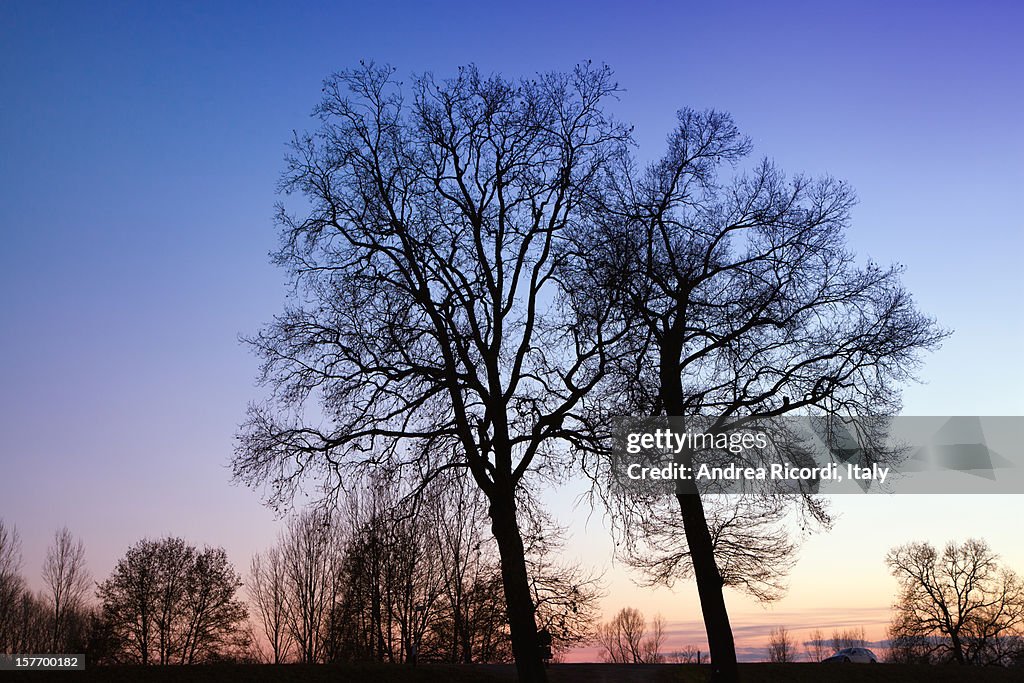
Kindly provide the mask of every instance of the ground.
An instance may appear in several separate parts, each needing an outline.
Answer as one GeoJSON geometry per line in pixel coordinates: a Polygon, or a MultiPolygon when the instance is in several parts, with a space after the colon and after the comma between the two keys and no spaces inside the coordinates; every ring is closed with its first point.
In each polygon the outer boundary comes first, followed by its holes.
{"type": "MultiPolygon", "coordinates": [[[[83,672],[0,672],[0,681],[72,680],[76,683],[110,682],[115,683],[153,682],[158,683],[210,683],[224,681],[248,683],[322,683],[344,681],[359,683],[512,683],[516,679],[512,665],[451,666],[445,665],[425,665],[414,667],[399,665],[225,665],[219,666],[163,667],[93,667],[83,672]]],[[[989,667],[879,665],[773,664],[740,664],[741,680],[745,683],[888,683],[922,681],[929,683],[951,683],[965,681],[984,683],[1024,682],[1024,670],[989,667]]],[[[705,683],[708,673],[708,666],[686,665],[644,665],[562,664],[549,667],[550,683],[705,683]]]]}

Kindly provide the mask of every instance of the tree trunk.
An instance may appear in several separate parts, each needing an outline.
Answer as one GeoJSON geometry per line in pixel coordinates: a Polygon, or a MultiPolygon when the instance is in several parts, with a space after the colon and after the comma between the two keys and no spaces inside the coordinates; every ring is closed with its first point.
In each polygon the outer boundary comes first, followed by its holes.
{"type": "MultiPolygon", "coordinates": [[[[735,646],[723,593],[724,583],[715,561],[713,543],[699,490],[693,478],[676,480],[676,492],[700,601],[709,646],[712,671],[711,683],[738,683],[738,673],[735,646]]],[[[667,416],[684,416],[686,409],[678,359],[682,350],[676,345],[666,344],[662,351],[660,374],[661,393],[667,416]]],[[[693,472],[693,450],[686,449],[676,456],[676,462],[693,472]]]]}
{"type": "Polygon", "coordinates": [[[953,649],[954,659],[956,663],[962,665],[966,664],[966,659],[963,650],[962,642],[957,631],[951,632],[951,644],[953,649]]]}
{"type": "Polygon", "coordinates": [[[692,480],[686,481],[680,480],[677,495],[698,591],[709,646],[712,669],[711,682],[716,683],[736,683],[738,679],[736,652],[723,592],[724,585],[714,557],[713,544],[699,493],[692,480]]]}
{"type": "Polygon", "coordinates": [[[511,641],[519,683],[546,683],[547,677],[540,651],[534,609],[525,564],[525,550],[517,522],[513,492],[504,493],[498,493],[490,502],[489,515],[492,521],[492,531],[497,542],[499,550],[507,614],[511,633],[511,641]]]}

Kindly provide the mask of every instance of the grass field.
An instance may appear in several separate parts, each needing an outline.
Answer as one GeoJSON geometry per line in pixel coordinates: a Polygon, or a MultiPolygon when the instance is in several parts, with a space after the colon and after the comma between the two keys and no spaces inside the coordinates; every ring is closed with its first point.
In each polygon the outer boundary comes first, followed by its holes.
{"type": "MultiPolygon", "coordinates": [[[[514,667],[506,665],[453,666],[447,665],[424,665],[417,667],[397,665],[224,665],[219,666],[163,667],[95,667],[82,672],[0,672],[0,680],[55,680],[85,683],[108,681],[115,683],[153,682],[158,683],[212,683],[216,682],[269,683],[325,683],[329,682],[378,683],[513,683],[515,679],[514,667]]],[[[920,681],[928,683],[950,683],[966,681],[982,683],[1024,682],[1024,670],[952,666],[777,664],[740,664],[741,680],[745,683],[878,683],[890,683],[920,681]]],[[[708,678],[708,667],[695,665],[642,665],[562,664],[549,667],[550,683],[704,683],[708,678]]]]}

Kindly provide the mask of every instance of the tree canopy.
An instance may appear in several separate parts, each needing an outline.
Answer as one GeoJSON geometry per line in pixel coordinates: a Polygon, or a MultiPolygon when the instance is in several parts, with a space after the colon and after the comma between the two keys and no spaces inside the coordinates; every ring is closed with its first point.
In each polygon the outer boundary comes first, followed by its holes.
{"type": "Polygon", "coordinates": [[[110,634],[112,660],[161,665],[201,663],[222,657],[224,653],[237,648],[247,614],[246,606],[234,596],[243,583],[222,548],[206,548],[201,551],[178,538],[169,537],[161,540],[143,540],[131,547],[118,562],[111,576],[99,584],[97,594],[101,601],[104,627],[110,634]]]}
{"type": "MultiPolygon", "coordinates": [[[[643,168],[632,157],[630,130],[607,114],[607,102],[620,92],[608,68],[591,66],[514,81],[466,67],[448,81],[421,74],[404,88],[390,68],[366,64],[326,80],[315,133],[295,135],[280,189],[303,200],[278,209],[281,245],[274,258],[292,277],[293,295],[284,313],[249,340],[263,360],[261,379],[273,391],[269,401],[253,405],[240,434],[233,471],[240,481],[269,487],[270,501],[286,505],[302,482],[313,478],[335,496],[351,473],[384,472],[424,486],[448,469],[467,470],[485,496],[499,553],[513,648],[521,680],[545,680],[520,522],[538,480],[563,476],[571,453],[584,459],[605,451],[603,422],[610,414],[699,418],[722,430],[745,419],[777,417],[800,410],[831,415],[880,415],[897,409],[900,383],[911,377],[921,351],[935,347],[944,334],[919,312],[899,280],[900,268],[858,263],[844,242],[854,196],[848,185],[831,178],[787,177],[766,159],[731,180],[719,172],[746,159],[752,147],[726,113],[682,109],[663,158],[643,168]]],[[[718,678],[735,680],[735,653],[721,589],[727,579],[767,598],[781,588],[771,573],[787,561],[784,551],[767,564],[739,551],[744,539],[759,534],[726,508],[715,523],[697,489],[681,483],[676,495],[686,546],[667,567],[693,565],[718,678]]],[[[806,497],[804,510],[820,521],[826,517],[818,502],[806,497]]],[[[701,455],[690,450],[678,457],[690,466],[701,455]]]]}
{"type": "Polygon", "coordinates": [[[998,557],[983,539],[969,539],[961,543],[949,542],[940,551],[928,543],[911,543],[894,548],[887,555],[886,562],[901,588],[895,604],[890,636],[897,655],[911,661],[951,661],[961,664],[1009,664],[1017,662],[1024,653],[1024,584],[1016,573],[1001,564],[998,557]]]}

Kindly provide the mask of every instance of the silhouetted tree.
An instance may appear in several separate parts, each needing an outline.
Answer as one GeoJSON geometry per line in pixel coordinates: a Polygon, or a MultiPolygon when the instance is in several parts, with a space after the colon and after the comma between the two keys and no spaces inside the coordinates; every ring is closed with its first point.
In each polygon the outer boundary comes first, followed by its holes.
{"type": "Polygon", "coordinates": [[[586,335],[553,304],[560,296],[556,273],[564,233],[570,226],[590,222],[591,201],[610,162],[623,152],[629,134],[603,113],[602,105],[617,89],[608,70],[584,66],[569,74],[546,74],[520,83],[482,75],[471,66],[443,83],[421,75],[404,94],[390,69],[369,65],[328,78],[317,114],[322,125],[316,134],[296,137],[281,186],[285,193],[300,192],[308,209],[301,218],[279,209],[282,244],[274,259],[291,273],[296,296],[285,314],[250,341],[264,359],[262,380],[276,390],[276,403],[253,407],[241,434],[233,471],[242,482],[271,484],[273,503],[287,502],[305,474],[314,474],[339,484],[350,471],[372,462],[425,482],[448,468],[466,468],[487,498],[492,532],[497,540],[512,645],[521,681],[545,681],[518,514],[527,496],[523,481],[553,469],[557,440],[571,438],[577,424],[572,410],[599,378],[606,360],[599,312],[586,335]],[[297,416],[318,403],[325,421],[302,422],[297,416]]]}
{"type": "Polygon", "coordinates": [[[649,626],[642,613],[635,608],[623,607],[610,621],[598,625],[595,638],[602,651],[602,656],[606,662],[621,664],[657,663],[663,660],[660,651],[664,636],[665,620],[658,614],[649,626]]]}
{"type": "Polygon", "coordinates": [[[819,629],[815,629],[810,634],[810,639],[804,642],[805,655],[808,661],[813,662],[820,662],[828,656],[826,650],[827,644],[823,632],[819,629]]]}
{"type": "Polygon", "coordinates": [[[492,537],[486,531],[487,504],[485,496],[467,477],[453,473],[438,480],[441,485],[438,505],[433,506],[432,531],[436,538],[442,576],[442,589],[447,608],[435,627],[440,640],[439,647],[444,653],[443,659],[452,663],[470,663],[494,658],[497,653],[487,652],[486,643],[506,629],[503,611],[494,598],[500,599],[500,572],[492,537]]]}
{"type": "Polygon", "coordinates": [[[921,635],[915,635],[904,633],[896,622],[889,625],[887,633],[888,639],[888,648],[886,654],[886,661],[891,663],[910,664],[931,664],[939,662],[939,658],[936,652],[934,638],[921,635]]]}
{"type": "Polygon", "coordinates": [[[772,629],[769,637],[768,652],[768,660],[773,663],[787,663],[795,661],[797,655],[794,641],[785,627],[782,626],[772,629]]]}
{"type": "Polygon", "coordinates": [[[52,610],[52,619],[53,623],[51,647],[52,652],[69,652],[67,640],[68,631],[72,621],[81,621],[85,614],[80,614],[84,599],[91,586],[91,579],[85,564],[84,544],[80,539],[76,541],[68,529],[64,528],[55,533],[54,544],[48,549],[43,569],[43,576],[52,610]]]}
{"type": "Polygon", "coordinates": [[[18,653],[39,654],[48,652],[52,641],[52,632],[50,616],[46,598],[42,593],[34,594],[25,587],[20,593],[15,604],[14,623],[14,630],[11,651],[18,653]]]}
{"type": "MultiPolygon", "coordinates": [[[[599,601],[603,595],[599,577],[578,564],[557,559],[559,552],[564,548],[564,530],[545,514],[537,512],[525,527],[526,558],[538,623],[547,630],[552,640],[551,647],[556,660],[567,651],[592,639],[599,616],[599,601]]],[[[659,616],[650,626],[650,636],[645,644],[652,642],[656,626],[663,626],[659,616]]],[[[660,632],[656,643],[660,645],[660,632]]]]}
{"type": "Polygon", "coordinates": [[[21,573],[21,544],[16,528],[0,521],[0,652],[16,653],[81,652],[85,650],[89,637],[89,614],[82,599],[88,583],[81,543],[75,543],[66,529],[56,533],[56,544],[49,548],[43,570],[43,578],[49,593],[33,594],[21,573]]]}
{"type": "Polygon", "coordinates": [[[700,650],[695,646],[689,645],[679,650],[673,651],[668,657],[668,662],[680,664],[690,664],[699,663],[701,655],[700,650]]]}
{"type": "Polygon", "coordinates": [[[1024,649],[1024,586],[1017,574],[1000,564],[998,557],[982,539],[969,539],[962,543],[948,542],[941,552],[928,543],[912,543],[894,548],[887,554],[886,563],[901,586],[889,635],[918,657],[952,661],[961,664],[1009,664],[1016,660],[1024,649]]]}
{"type": "Polygon", "coordinates": [[[830,641],[833,652],[843,649],[858,647],[866,647],[867,643],[866,633],[863,627],[838,630],[833,630],[830,641]]]}
{"type": "Polygon", "coordinates": [[[406,497],[396,488],[371,481],[360,495],[349,495],[346,511],[353,527],[345,547],[345,606],[348,622],[354,615],[361,628],[362,656],[352,651],[358,657],[392,662],[411,661],[414,652],[419,659],[430,654],[423,640],[430,622],[437,617],[443,588],[443,568],[434,528],[439,500],[433,495],[406,497]]]}
{"type": "Polygon", "coordinates": [[[287,577],[280,548],[275,546],[261,554],[256,554],[252,560],[248,585],[248,591],[263,633],[271,649],[271,661],[275,664],[285,661],[293,644],[287,629],[288,608],[286,586],[287,577]]]}
{"type": "Polygon", "coordinates": [[[112,575],[98,586],[97,594],[102,602],[105,647],[117,645],[118,651],[112,658],[144,664],[190,664],[219,658],[225,652],[235,648],[246,616],[245,606],[234,597],[242,583],[222,548],[206,548],[200,551],[176,537],[160,540],[144,540],[131,547],[119,561],[112,575]]]}
{"type": "Polygon", "coordinates": [[[85,649],[88,665],[111,665],[122,661],[123,644],[120,639],[119,633],[102,608],[89,611],[88,640],[85,649]]]}
{"type": "Polygon", "coordinates": [[[16,527],[7,524],[0,518],[0,652],[10,653],[17,651],[14,646],[18,636],[18,606],[22,595],[25,590],[24,579],[20,574],[21,564],[21,543],[16,527]]]}
{"type": "Polygon", "coordinates": [[[658,612],[647,625],[647,636],[644,641],[645,659],[648,663],[660,663],[664,661],[664,657],[661,651],[666,635],[665,631],[667,624],[666,619],[658,612]]]}
{"type": "MultiPolygon", "coordinates": [[[[891,414],[899,405],[898,383],[908,379],[921,351],[935,347],[944,335],[916,309],[899,281],[899,269],[857,265],[843,241],[854,196],[847,185],[829,178],[815,181],[798,176],[789,181],[767,160],[732,182],[718,179],[718,169],[746,158],[752,146],[725,113],[681,110],[665,156],[642,171],[629,161],[608,179],[609,191],[596,195],[604,204],[598,229],[583,225],[577,232],[578,249],[566,261],[566,288],[578,293],[571,301],[586,321],[610,300],[616,309],[609,318],[629,332],[623,343],[632,353],[614,353],[613,359],[627,359],[604,379],[605,390],[586,397],[592,421],[608,415],[676,416],[684,426],[700,425],[706,432],[727,431],[755,418],[763,421],[800,410],[826,416],[891,414]]],[[[715,682],[737,680],[735,648],[723,594],[728,578],[716,558],[715,522],[695,479],[678,479],[674,504],[683,523],[682,546],[696,581],[708,637],[715,682]]],[[[690,448],[676,454],[675,464],[694,469],[706,454],[690,448]]],[[[828,521],[820,502],[810,497],[801,500],[813,520],[828,521]]],[[[618,511],[653,516],[646,502],[630,510],[627,502],[618,511]]],[[[621,524],[633,541],[632,516],[621,524]]]]}
{"type": "Polygon", "coordinates": [[[234,658],[245,657],[247,652],[247,635],[244,630],[247,612],[243,603],[236,599],[236,593],[242,585],[241,578],[229,561],[224,548],[208,548],[196,553],[194,561],[185,576],[184,629],[181,661],[187,664],[225,657],[234,658]]]}
{"type": "Polygon", "coordinates": [[[331,625],[331,615],[340,590],[342,542],[338,527],[329,511],[311,508],[290,519],[279,543],[285,578],[285,599],[288,606],[287,624],[300,661],[310,663],[323,661],[325,643],[329,637],[327,632],[331,625]]]}

